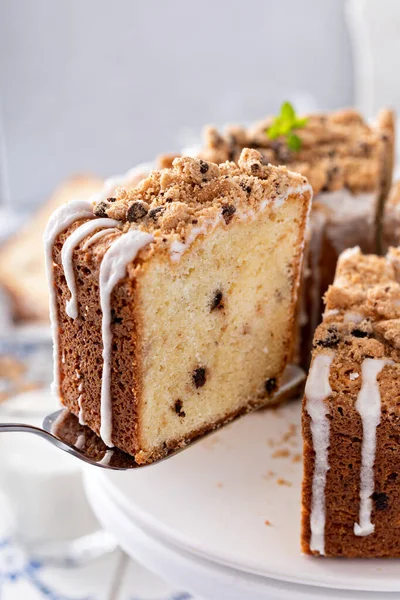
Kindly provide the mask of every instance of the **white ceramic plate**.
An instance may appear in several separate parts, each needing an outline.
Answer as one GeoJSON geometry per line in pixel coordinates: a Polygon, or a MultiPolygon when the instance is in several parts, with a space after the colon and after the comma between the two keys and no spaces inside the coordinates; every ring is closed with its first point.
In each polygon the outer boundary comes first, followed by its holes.
{"type": "Polygon", "coordinates": [[[89,482],[96,485],[96,497],[100,503],[102,492],[117,512],[146,530],[151,535],[185,553],[224,567],[232,568],[244,575],[251,574],[284,582],[342,590],[358,590],[372,592],[400,592],[399,560],[352,560],[313,558],[302,556],[299,547],[301,462],[297,461],[301,450],[300,421],[300,403],[293,402],[279,409],[259,411],[236,422],[170,460],[144,470],[125,473],[109,472],[93,469],[88,474],[89,482]]]}

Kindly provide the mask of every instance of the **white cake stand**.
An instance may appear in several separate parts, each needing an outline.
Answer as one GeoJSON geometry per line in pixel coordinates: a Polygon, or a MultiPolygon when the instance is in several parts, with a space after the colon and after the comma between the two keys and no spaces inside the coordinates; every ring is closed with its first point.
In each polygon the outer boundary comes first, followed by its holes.
{"type": "Polygon", "coordinates": [[[144,470],[125,473],[107,472],[93,468],[86,472],[86,485],[89,499],[99,519],[116,537],[127,553],[153,571],[198,598],[213,600],[242,600],[347,599],[380,600],[400,591],[400,560],[349,560],[312,558],[301,555],[299,547],[301,464],[298,460],[301,451],[300,422],[300,403],[293,402],[274,410],[264,410],[247,416],[170,460],[144,470]]]}

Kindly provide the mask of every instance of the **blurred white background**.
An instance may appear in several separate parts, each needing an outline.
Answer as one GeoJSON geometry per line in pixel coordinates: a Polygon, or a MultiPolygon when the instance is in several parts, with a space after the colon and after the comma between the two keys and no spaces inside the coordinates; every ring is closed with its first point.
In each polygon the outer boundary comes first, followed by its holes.
{"type": "MultiPolygon", "coordinates": [[[[283,100],[291,100],[298,111],[334,109],[355,104],[370,118],[385,104],[400,111],[400,0],[203,0],[199,3],[181,0],[0,0],[0,236],[21,223],[20,212],[28,213],[49,197],[57,184],[76,173],[92,173],[103,177],[120,173],[163,152],[173,152],[198,140],[204,124],[248,123],[278,111],[283,100]]],[[[12,531],[0,492],[0,596],[5,600],[38,599],[37,590],[22,588],[30,574],[30,557],[25,548],[37,537],[58,542],[93,531],[97,526],[85,501],[79,465],[60,460],[57,452],[21,442],[17,437],[0,441],[1,456],[0,485],[8,494],[16,519],[12,531]],[[10,576],[8,582],[1,568],[7,562],[10,576]],[[69,516],[59,521],[59,513],[69,516]],[[16,556],[21,570],[15,569],[16,556]],[[74,509],[63,509],[65,502],[74,509]],[[2,538],[12,542],[1,545],[2,538]]],[[[58,566],[42,564],[46,581],[81,598],[83,591],[92,598],[125,600],[142,587],[148,597],[168,593],[153,577],[139,572],[132,562],[128,569],[118,551],[106,556],[101,564],[66,575],[58,566]],[[115,580],[123,587],[115,592],[115,580]]],[[[12,410],[20,410],[18,421],[40,408],[38,398],[47,399],[40,391],[33,402],[28,393],[13,402],[12,410]]],[[[0,349],[7,358],[16,340],[14,328],[5,336],[6,325],[0,324],[0,349]]],[[[40,345],[37,338],[16,344],[27,360],[40,345]]],[[[46,338],[42,360],[50,376],[50,340],[46,338]]],[[[12,318],[8,305],[0,308],[0,317],[12,318]]],[[[1,419],[14,419],[3,403],[1,419]]]]}
{"type": "Polygon", "coordinates": [[[204,0],[198,3],[181,0],[113,0],[1,0],[0,5],[0,85],[3,128],[2,195],[23,206],[43,200],[61,180],[75,172],[90,171],[104,176],[126,170],[136,163],[154,158],[157,153],[180,150],[207,123],[246,122],[276,112],[283,99],[294,99],[299,108],[331,109],[351,104],[353,100],[353,72],[349,35],[345,21],[344,0],[204,0]]]}

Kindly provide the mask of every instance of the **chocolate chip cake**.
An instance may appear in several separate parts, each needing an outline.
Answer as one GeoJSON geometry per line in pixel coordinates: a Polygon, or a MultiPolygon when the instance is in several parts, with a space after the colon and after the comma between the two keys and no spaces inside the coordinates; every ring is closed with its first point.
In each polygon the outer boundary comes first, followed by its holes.
{"type": "Polygon", "coordinates": [[[273,164],[283,164],[307,177],[313,188],[314,196],[304,266],[301,299],[298,321],[301,332],[298,346],[300,363],[308,365],[314,330],[320,321],[323,309],[322,297],[328,286],[333,280],[338,256],[344,249],[357,245],[366,253],[380,252],[381,242],[381,222],[384,203],[391,184],[393,163],[394,118],[390,110],[382,110],[373,124],[368,123],[353,108],[325,114],[313,114],[296,121],[302,124],[301,128],[295,130],[298,143],[293,147],[283,135],[271,140],[268,133],[274,124],[274,118],[269,118],[249,128],[234,125],[221,132],[212,127],[206,129],[202,148],[195,151],[201,158],[219,163],[228,160],[237,161],[243,147],[256,148],[262,155],[264,161],[273,164]]]}
{"type": "Polygon", "coordinates": [[[390,249],[387,256],[363,255],[358,247],[345,251],[340,257],[334,282],[326,294],[326,309],[322,324],[316,329],[312,362],[305,390],[303,405],[304,467],[303,492],[302,549],[306,554],[352,557],[400,557],[400,410],[400,249],[390,249]]]}
{"type": "Polygon", "coordinates": [[[153,172],[132,189],[118,188],[94,198],[95,202],[71,202],[60,208],[50,220],[45,235],[55,358],[54,389],[63,403],[110,446],[116,446],[134,456],[138,463],[150,462],[256,406],[267,403],[279,385],[291,348],[294,316],[306,228],[312,193],[306,178],[282,168],[264,164],[258,151],[244,148],[236,164],[230,161],[220,165],[190,157],[174,159],[172,167],[153,172]]]}

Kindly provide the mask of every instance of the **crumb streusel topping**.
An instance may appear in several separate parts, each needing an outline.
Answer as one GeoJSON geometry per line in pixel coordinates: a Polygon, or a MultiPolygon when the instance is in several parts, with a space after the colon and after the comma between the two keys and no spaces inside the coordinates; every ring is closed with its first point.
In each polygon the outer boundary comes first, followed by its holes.
{"type": "Polygon", "coordinates": [[[283,164],[307,177],[314,190],[314,196],[321,191],[334,191],[346,187],[353,193],[374,191],[378,187],[382,167],[381,162],[385,144],[392,143],[394,124],[394,117],[390,110],[382,110],[375,125],[369,125],[358,112],[352,109],[348,109],[325,114],[317,114],[307,115],[307,125],[295,132],[301,140],[301,147],[299,151],[291,151],[283,139],[270,140],[265,132],[271,125],[274,118],[268,118],[249,128],[233,125],[220,132],[215,127],[207,127],[204,134],[204,144],[198,155],[204,159],[219,163],[227,161],[237,161],[243,148],[255,148],[260,152],[265,162],[273,164],[283,164]]]}
{"type": "Polygon", "coordinates": [[[400,357],[400,249],[391,248],[386,257],[380,257],[373,255],[363,255],[357,247],[343,253],[339,260],[335,282],[330,286],[326,295],[326,309],[323,324],[318,330],[314,342],[314,346],[335,347],[344,336],[349,335],[363,339],[360,343],[364,350],[371,344],[371,355],[373,357],[372,347],[377,345],[380,337],[384,344],[392,345],[396,360],[400,357]]]}
{"type": "Polygon", "coordinates": [[[129,190],[119,188],[113,197],[94,204],[94,214],[98,217],[108,217],[120,221],[124,229],[135,228],[152,233],[155,237],[166,236],[185,241],[193,228],[220,217],[228,224],[237,216],[253,212],[259,209],[261,203],[267,204],[273,207],[274,201],[286,197],[291,190],[295,192],[301,189],[311,194],[311,190],[305,177],[291,172],[284,166],[279,167],[266,164],[261,154],[253,149],[243,149],[237,163],[227,162],[219,165],[205,160],[186,157],[175,158],[172,163],[172,167],[154,171],[133,189],[129,190]]]}

